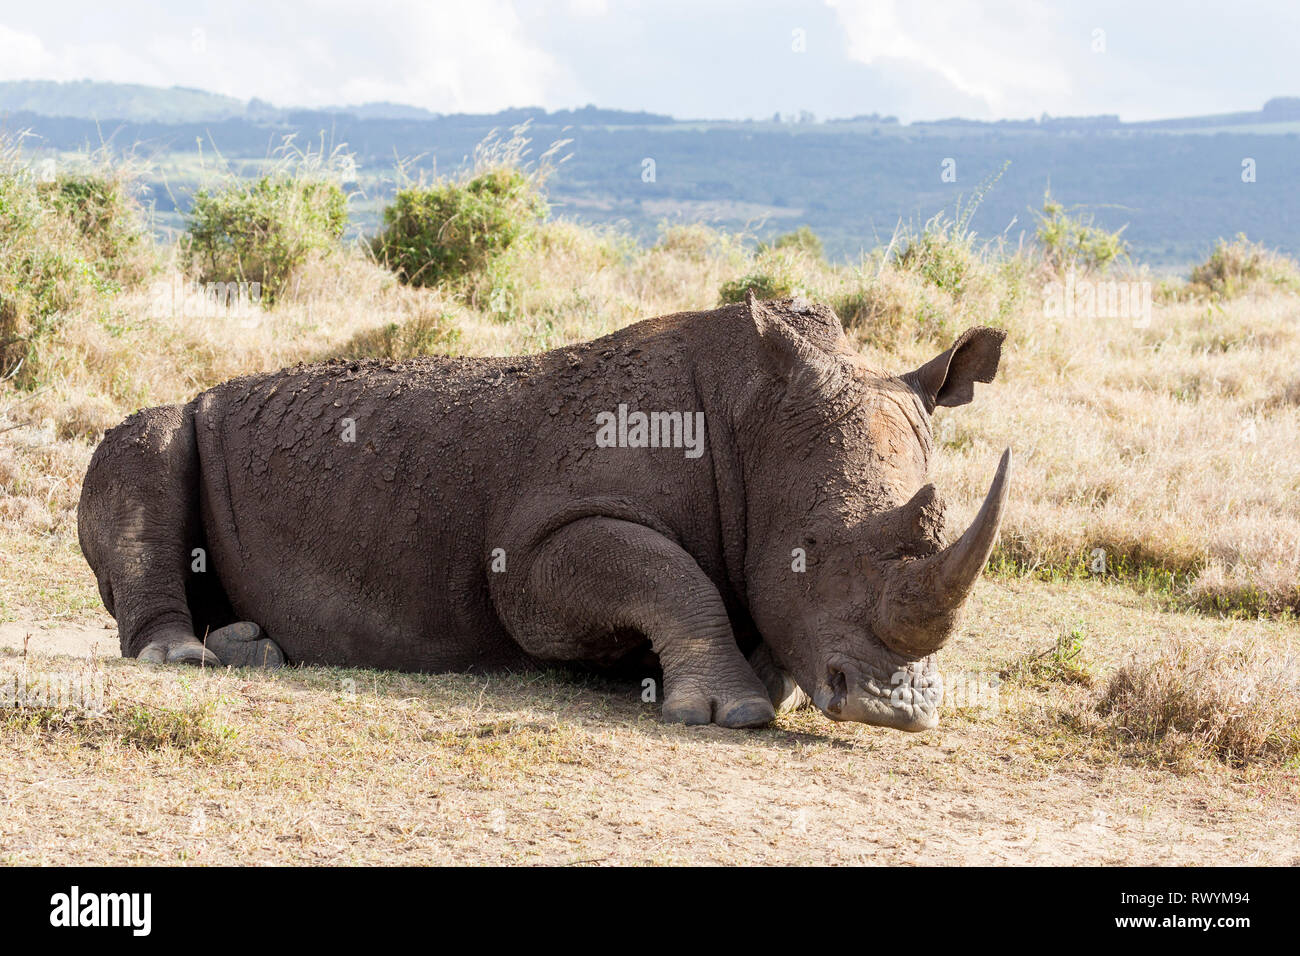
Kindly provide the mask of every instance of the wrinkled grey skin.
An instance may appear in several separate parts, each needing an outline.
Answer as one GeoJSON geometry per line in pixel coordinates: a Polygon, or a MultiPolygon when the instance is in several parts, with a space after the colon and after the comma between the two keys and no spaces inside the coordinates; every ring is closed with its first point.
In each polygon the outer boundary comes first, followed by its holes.
{"type": "Polygon", "coordinates": [[[1006,492],[1006,455],[977,524],[953,544],[944,529],[943,506],[925,479],[932,451],[931,416],[936,406],[965,404],[996,372],[1003,332],[975,328],[921,369],[898,377],[873,369],[853,351],[829,308],[792,301],[759,303],[647,320],[593,342],[521,358],[329,363],[234,379],[183,405],[145,409],[106,434],[90,463],[79,508],[80,541],[108,609],[118,620],[123,654],[149,660],[234,665],[299,663],[425,671],[484,670],[550,660],[607,665],[655,654],[663,669],[665,720],[739,727],[763,725],[782,707],[810,699],[830,717],[914,730],[935,726],[941,690],[934,660],[992,546],[1006,492]],[[679,447],[599,447],[596,418],[622,403],[631,410],[704,412],[705,434],[698,458],[679,447]]]}

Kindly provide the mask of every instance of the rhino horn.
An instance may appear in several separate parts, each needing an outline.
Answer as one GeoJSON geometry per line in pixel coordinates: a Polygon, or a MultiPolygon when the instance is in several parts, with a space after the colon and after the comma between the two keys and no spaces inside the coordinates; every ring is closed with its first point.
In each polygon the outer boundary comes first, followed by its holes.
{"type": "Polygon", "coordinates": [[[960,538],[944,549],[928,557],[898,566],[878,605],[877,632],[894,650],[910,655],[924,656],[934,652],[946,641],[955,625],[957,616],[989,559],[997,538],[1008,493],[1011,452],[1009,448],[1004,451],[991,486],[974,521],[960,538]]]}

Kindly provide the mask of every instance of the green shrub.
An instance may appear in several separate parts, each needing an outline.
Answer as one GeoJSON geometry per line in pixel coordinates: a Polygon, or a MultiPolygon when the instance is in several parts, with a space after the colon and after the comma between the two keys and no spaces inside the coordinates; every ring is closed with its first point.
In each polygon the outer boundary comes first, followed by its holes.
{"type": "Polygon", "coordinates": [[[234,178],[217,190],[199,189],[187,218],[187,237],[182,251],[185,264],[201,282],[259,283],[263,301],[272,302],[283,292],[292,273],[314,254],[328,255],[336,251],[347,224],[348,197],[338,183],[309,163],[283,163],[276,170],[251,182],[234,178]]]}
{"type": "Polygon", "coordinates": [[[740,266],[748,254],[738,237],[703,223],[683,223],[671,224],[663,221],[660,225],[660,236],[652,251],[663,255],[676,257],[694,263],[703,263],[713,259],[740,266]]]}
{"type": "Polygon", "coordinates": [[[980,241],[967,225],[987,185],[976,192],[976,201],[963,209],[960,203],[953,218],[940,212],[919,229],[903,229],[886,248],[871,252],[847,282],[841,281],[831,292],[829,301],[846,327],[862,343],[892,351],[909,342],[946,343],[970,325],[1009,325],[1029,291],[1029,265],[1023,255],[1005,252],[1000,240],[980,241]]]}
{"type": "Polygon", "coordinates": [[[538,178],[513,165],[500,165],[463,180],[443,179],[429,187],[413,186],[400,190],[383,214],[384,228],[373,242],[374,254],[406,283],[418,286],[432,286],[480,274],[546,216],[548,209],[538,178]]]}
{"type": "Polygon", "coordinates": [[[736,279],[724,283],[720,288],[720,299],[722,304],[743,302],[750,288],[759,299],[781,299],[799,295],[814,295],[809,290],[816,285],[820,274],[819,265],[802,249],[788,246],[780,250],[771,248],[760,250],[754,257],[747,273],[736,279]]]}
{"type": "Polygon", "coordinates": [[[735,303],[744,301],[748,291],[752,289],[758,299],[782,299],[791,297],[794,293],[794,287],[787,277],[773,275],[760,272],[753,272],[734,280],[723,284],[720,291],[720,299],[723,304],[735,303]]]}
{"type": "Polygon", "coordinates": [[[152,240],[144,224],[140,208],[131,191],[131,182],[120,168],[106,168],[83,174],[61,174],[53,182],[41,183],[38,188],[43,201],[67,219],[84,239],[98,272],[125,288],[136,286],[152,273],[157,263],[152,240]]]}
{"type": "Polygon", "coordinates": [[[370,358],[395,361],[401,361],[422,356],[447,354],[461,338],[453,315],[436,309],[421,312],[402,323],[392,322],[358,333],[344,345],[332,351],[326,358],[370,358]]]}
{"type": "Polygon", "coordinates": [[[956,324],[950,299],[931,286],[922,277],[889,265],[878,271],[864,271],[857,280],[832,294],[829,303],[840,318],[846,330],[863,343],[892,351],[905,341],[937,341],[949,338],[956,324]]]}
{"type": "Polygon", "coordinates": [[[757,249],[761,252],[771,249],[792,249],[802,252],[815,261],[821,261],[824,257],[824,248],[821,240],[813,230],[807,225],[803,225],[794,231],[780,235],[769,244],[765,243],[760,243],[757,249]]]}
{"type": "Polygon", "coordinates": [[[982,265],[979,254],[974,246],[974,235],[953,221],[937,215],[928,222],[920,233],[909,237],[895,260],[899,269],[919,275],[931,285],[956,297],[962,296],[973,275],[981,271],[982,265]]]}
{"type": "Polygon", "coordinates": [[[1113,233],[1094,225],[1092,215],[1073,214],[1046,191],[1041,212],[1034,213],[1039,221],[1035,236],[1043,247],[1046,261],[1055,271],[1062,272],[1072,268],[1104,271],[1118,258],[1128,256],[1128,246],[1122,235],[1126,226],[1113,233]]]}
{"type": "MultiPolygon", "coordinates": [[[[894,256],[893,264],[902,271],[914,273],[936,288],[961,299],[971,279],[987,273],[985,260],[989,243],[976,247],[976,235],[968,226],[983,199],[1005,172],[1008,163],[977,185],[968,203],[958,199],[951,217],[942,211],[934,215],[918,230],[911,226],[905,229],[890,242],[890,251],[897,245],[900,250],[894,256]]],[[[887,252],[881,255],[881,262],[889,261],[887,252]]]]}
{"type": "Polygon", "coordinates": [[[148,274],[152,251],[140,208],[131,195],[125,174],[95,170],[85,173],[66,173],[51,181],[41,182],[24,160],[16,142],[0,141],[0,378],[12,377],[19,385],[30,386],[39,380],[41,342],[56,332],[63,318],[74,309],[97,307],[112,292],[140,281],[148,274]]]}
{"type": "Polygon", "coordinates": [[[1222,298],[1230,298],[1243,292],[1256,285],[1272,286],[1300,292],[1300,269],[1294,261],[1247,239],[1245,235],[1239,233],[1231,243],[1220,238],[1206,261],[1195,267],[1190,276],[1191,292],[1216,295],[1222,298]]]}

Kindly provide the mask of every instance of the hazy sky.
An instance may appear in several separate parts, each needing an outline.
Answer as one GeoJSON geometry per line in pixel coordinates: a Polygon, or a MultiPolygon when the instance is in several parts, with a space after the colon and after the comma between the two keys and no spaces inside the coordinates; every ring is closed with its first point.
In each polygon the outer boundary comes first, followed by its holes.
{"type": "Polygon", "coordinates": [[[337,105],[389,99],[440,111],[493,111],[510,106],[573,107],[587,104],[670,113],[679,117],[738,118],[808,110],[823,118],[881,111],[911,121],[957,115],[982,118],[1113,113],[1132,120],[1256,108],[1273,95],[1300,95],[1300,4],[1297,0],[1036,2],[1025,0],[829,0],[825,2],[754,2],[598,0],[318,0],[293,3],[253,0],[185,3],[185,13],[134,0],[36,3],[0,0],[0,79],[89,79],[196,87],[286,105],[337,105]]]}

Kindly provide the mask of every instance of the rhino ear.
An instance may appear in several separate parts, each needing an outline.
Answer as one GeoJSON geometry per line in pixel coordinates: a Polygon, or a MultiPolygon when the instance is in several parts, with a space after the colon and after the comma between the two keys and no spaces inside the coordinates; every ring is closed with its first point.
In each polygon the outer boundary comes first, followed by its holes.
{"type": "MultiPolygon", "coordinates": [[[[810,309],[797,315],[799,319],[809,319],[796,327],[790,316],[780,314],[758,299],[751,288],[746,295],[745,304],[754,324],[765,365],[778,377],[792,386],[798,385],[802,389],[815,389],[828,383],[837,375],[838,365],[827,352],[823,339],[833,340],[830,329],[820,328],[825,322],[820,310],[810,309]]],[[[842,335],[842,329],[835,318],[835,332],[842,335]]]]}
{"type": "Polygon", "coordinates": [[[904,377],[921,395],[929,412],[937,406],[956,407],[973,401],[975,382],[989,383],[993,380],[998,368],[1005,331],[986,327],[975,327],[964,332],[952,347],[904,377]]]}

